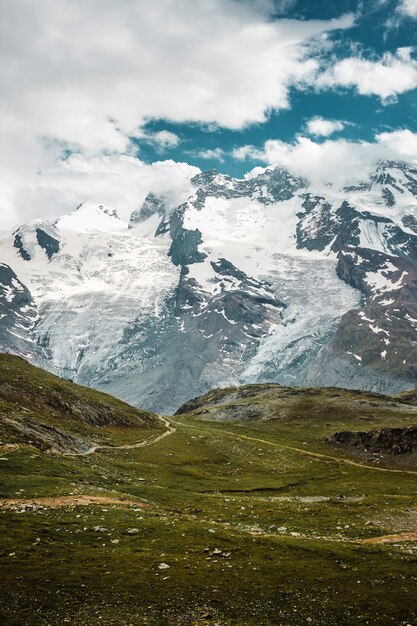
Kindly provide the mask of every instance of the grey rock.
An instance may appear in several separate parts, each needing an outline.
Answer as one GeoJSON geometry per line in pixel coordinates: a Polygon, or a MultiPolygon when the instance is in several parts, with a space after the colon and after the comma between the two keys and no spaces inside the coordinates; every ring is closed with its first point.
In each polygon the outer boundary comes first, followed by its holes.
{"type": "Polygon", "coordinates": [[[162,217],[166,214],[167,209],[166,202],[164,197],[155,195],[153,192],[149,192],[141,207],[132,213],[129,224],[129,229],[134,228],[135,225],[144,221],[156,214],[162,217]]]}

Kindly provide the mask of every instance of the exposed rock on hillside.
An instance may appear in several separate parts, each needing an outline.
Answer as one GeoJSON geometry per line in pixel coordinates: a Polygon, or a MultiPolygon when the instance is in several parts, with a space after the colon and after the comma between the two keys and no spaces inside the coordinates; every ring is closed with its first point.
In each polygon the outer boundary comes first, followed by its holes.
{"type": "Polygon", "coordinates": [[[363,431],[348,431],[338,432],[328,438],[327,442],[338,446],[358,448],[367,452],[376,453],[384,453],[396,455],[407,454],[417,451],[417,425],[416,427],[400,428],[387,428],[379,430],[363,431]]]}

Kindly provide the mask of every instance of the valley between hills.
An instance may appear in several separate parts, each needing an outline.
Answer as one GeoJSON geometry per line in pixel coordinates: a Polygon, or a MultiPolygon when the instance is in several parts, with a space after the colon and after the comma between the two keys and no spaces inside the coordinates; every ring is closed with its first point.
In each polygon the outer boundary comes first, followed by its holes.
{"type": "Polygon", "coordinates": [[[0,356],[0,548],[2,583],[0,587],[0,622],[6,624],[207,625],[281,625],[416,624],[417,498],[415,489],[417,472],[417,402],[413,392],[393,396],[331,388],[295,388],[266,383],[214,390],[185,404],[171,417],[138,410],[106,394],[58,378],[16,357],[4,354],[0,356]]]}

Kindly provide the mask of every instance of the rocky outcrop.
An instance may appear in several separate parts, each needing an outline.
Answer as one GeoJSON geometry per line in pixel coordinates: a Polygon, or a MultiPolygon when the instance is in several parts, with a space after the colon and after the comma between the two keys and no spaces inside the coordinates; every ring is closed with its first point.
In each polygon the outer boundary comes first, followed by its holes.
{"type": "Polygon", "coordinates": [[[32,298],[31,294],[27,288],[17,277],[14,271],[7,265],[0,263],[0,350],[10,351],[18,353],[26,353],[33,352],[33,343],[30,338],[29,333],[33,326],[36,320],[37,310],[32,298]]]}
{"type": "Polygon", "coordinates": [[[245,342],[245,337],[254,338],[260,338],[268,333],[268,325],[279,324],[285,304],[276,298],[269,285],[255,280],[236,268],[232,263],[223,258],[211,264],[214,270],[213,284],[217,286],[213,293],[206,291],[195,278],[191,277],[189,268],[183,268],[178,288],[176,292],[176,314],[190,316],[198,318],[197,324],[200,331],[206,336],[212,336],[217,333],[221,332],[245,342]]]}
{"type": "Polygon", "coordinates": [[[197,229],[191,230],[184,228],[183,221],[185,205],[181,205],[172,215],[170,221],[170,233],[172,241],[168,254],[175,265],[185,266],[191,263],[197,263],[201,262],[206,258],[206,254],[199,251],[198,248],[202,241],[201,232],[197,229]]]}
{"type": "Polygon", "coordinates": [[[262,204],[270,204],[290,199],[301,189],[307,185],[307,181],[292,174],[286,169],[277,167],[269,169],[255,177],[246,179],[235,179],[229,176],[221,174],[216,170],[210,170],[197,175],[191,180],[197,189],[193,204],[200,209],[206,197],[221,197],[226,199],[246,197],[255,198],[262,204]]]}
{"type": "Polygon", "coordinates": [[[7,427],[8,435],[11,439],[20,443],[33,446],[43,451],[56,452],[70,454],[84,454],[94,446],[93,439],[93,434],[88,438],[74,435],[62,429],[52,425],[39,422],[32,417],[26,415],[17,417],[10,418],[3,416],[0,418],[4,426],[7,427]]]}
{"type": "Polygon", "coordinates": [[[135,225],[144,221],[155,215],[162,217],[166,214],[167,210],[166,202],[164,197],[155,195],[153,192],[149,192],[141,207],[132,213],[129,224],[129,229],[133,229],[135,225]]]}
{"type": "Polygon", "coordinates": [[[28,261],[32,258],[28,251],[25,248],[22,239],[21,235],[17,232],[14,237],[14,246],[18,251],[23,260],[28,261]]]}
{"type": "Polygon", "coordinates": [[[47,233],[41,228],[36,228],[36,235],[37,241],[39,245],[45,252],[50,260],[54,254],[58,253],[60,248],[59,241],[47,233]]]}
{"type": "Polygon", "coordinates": [[[348,354],[362,367],[368,367],[397,377],[405,381],[415,382],[417,377],[417,266],[410,260],[404,257],[395,257],[373,250],[348,248],[340,251],[337,271],[340,278],[361,291],[365,295],[362,309],[347,312],[342,318],[336,334],[331,342],[331,348],[338,354],[348,354]]]}
{"type": "Polygon", "coordinates": [[[389,428],[367,431],[347,431],[337,432],[325,441],[333,445],[344,447],[350,447],[367,452],[397,455],[409,454],[417,451],[417,426],[413,427],[401,428],[389,428]]]}
{"type": "Polygon", "coordinates": [[[303,210],[296,214],[300,218],[296,228],[297,248],[305,248],[308,250],[324,250],[332,241],[335,237],[339,229],[340,219],[335,215],[332,205],[322,197],[309,194],[303,194],[304,200],[302,204],[303,210]]]}

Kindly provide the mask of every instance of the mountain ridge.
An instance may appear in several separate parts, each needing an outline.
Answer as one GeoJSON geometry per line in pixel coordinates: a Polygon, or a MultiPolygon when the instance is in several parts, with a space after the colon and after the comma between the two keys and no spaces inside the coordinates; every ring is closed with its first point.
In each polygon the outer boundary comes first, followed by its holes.
{"type": "Polygon", "coordinates": [[[164,197],[150,191],[143,205],[133,209],[130,223],[119,220],[116,209],[89,202],[53,224],[38,220],[22,227],[1,243],[0,307],[3,312],[0,348],[23,356],[59,374],[112,393],[132,404],[170,413],[191,396],[216,386],[265,381],[293,384],[355,387],[392,393],[416,386],[417,336],[417,168],[404,162],[380,161],[369,180],[339,190],[325,185],[320,190],[282,168],[267,169],[244,179],[235,179],[211,169],[192,178],[195,191],[184,204],[169,209],[164,197]],[[18,304],[24,289],[26,305],[18,304]]]}

